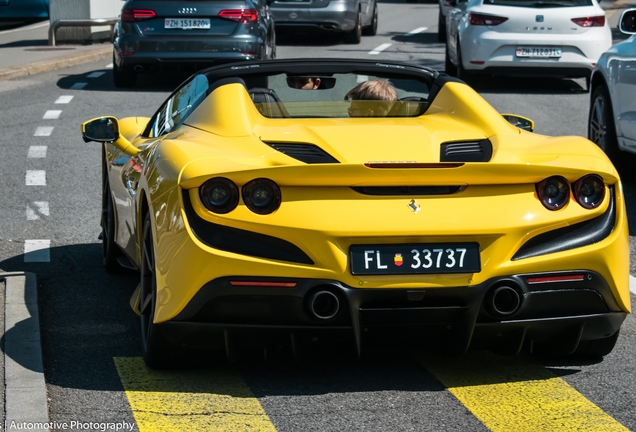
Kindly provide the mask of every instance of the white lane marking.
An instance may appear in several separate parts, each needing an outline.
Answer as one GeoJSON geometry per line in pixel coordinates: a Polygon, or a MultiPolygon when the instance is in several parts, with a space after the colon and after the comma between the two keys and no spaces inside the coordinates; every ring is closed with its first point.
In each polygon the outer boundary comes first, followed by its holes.
{"type": "Polygon", "coordinates": [[[24,262],[50,262],[50,240],[25,240],[24,249],[24,262]]]}
{"type": "Polygon", "coordinates": [[[113,63],[111,63],[107,65],[104,67],[107,69],[112,69],[113,67],[113,63]]]}
{"type": "Polygon", "coordinates": [[[40,220],[40,215],[45,216],[49,216],[50,214],[49,207],[49,203],[46,201],[35,201],[27,204],[26,212],[27,220],[40,220]]]}
{"type": "Polygon", "coordinates": [[[357,75],[356,82],[359,83],[365,82],[369,80],[369,77],[365,75],[357,75]]]}
{"type": "Polygon", "coordinates": [[[373,50],[368,53],[371,55],[377,55],[379,54],[386,49],[392,45],[389,43],[384,43],[386,44],[381,44],[381,45],[377,47],[373,50]]]}
{"type": "Polygon", "coordinates": [[[636,279],[634,276],[630,275],[629,282],[630,291],[635,295],[636,295],[636,279]]]}
{"type": "Polygon", "coordinates": [[[27,170],[26,175],[25,182],[26,186],[46,186],[46,171],[42,170],[27,170]]]}
{"type": "Polygon", "coordinates": [[[84,88],[87,84],[88,83],[86,83],[79,82],[74,84],[69,88],[71,89],[75,89],[80,90],[84,88]]]}
{"type": "Polygon", "coordinates": [[[407,33],[406,32],[406,36],[410,36],[421,33],[429,29],[426,27],[419,27],[407,33]]]}
{"type": "Polygon", "coordinates": [[[43,119],[59,119],[60,116],[62,112],[61,110],[50,110],[46,111],[43,117],[43,119]]]}
{"type": "Polygon", "coordinates": [[[55,104],[66,104],[70,103],[74,96],[70,95],[62,95],[64,96],[60,96],[55,102],[55,104]]]}
{"type": "Polygon", "coordinates": [[[47,146],[30,146],[29,148],[27,157],[30,158],[45,158],[47,153],[47,146]]]}
{"type": "Polygon", "coordinates": [[[88,75],[87,74],[87,78],[98,78],[105,74],[105,72],[101,71],[97,71],[99,72],[94,72],[88,75]]]}
{"type": "Polygon", "coordinates": [[[48,20],[41,23],[34,24],[29,26],[22,27],[15,29],[10,30],[0,31],[0,35],[8,34],[16,32],[24,31],[43,27],[48,26],[51,24],[48,20]]]}
{"type": "Polygon", "coordinates": [[[49,136],[51,135],[54,128],[55,127],[44,126],[42,126],[37,128],[34,134],[34,136],[49,136]]]}

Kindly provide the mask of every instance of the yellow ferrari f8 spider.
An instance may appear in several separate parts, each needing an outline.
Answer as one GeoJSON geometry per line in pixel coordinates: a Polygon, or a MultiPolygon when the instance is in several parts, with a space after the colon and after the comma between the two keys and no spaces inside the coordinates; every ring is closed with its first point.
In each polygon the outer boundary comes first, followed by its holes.
{"type": "Polygon", "coordinates": [[[511,354],[525,351],[578,356],[604,356],[614,348],[621,324],[630,311],[628,228],[622,186],[614,166],[595,144],[579,136],[550,137],[532,133],[533,122],[520,116],[500,114],[465,83],[431,69],[415,65],[338,59],[300,59],[235,64],[215,67],[197,73],[180,86],[152,116],[121,119],[105,116],[82,124],[84,141],[103,142],[102,235],[105,267],[113,272],[122,264],[139,270],[141,282],[130,303],[140,315],[144,358],[149,366],[164,366],[181,347],[193,346],[225,349],[231,358],[246,347],[286,344],[295,353],[308,344],[337,340],[346,341],[359,353],[372,348],[402,345],[461,353],[474,346],[511,354]]]}

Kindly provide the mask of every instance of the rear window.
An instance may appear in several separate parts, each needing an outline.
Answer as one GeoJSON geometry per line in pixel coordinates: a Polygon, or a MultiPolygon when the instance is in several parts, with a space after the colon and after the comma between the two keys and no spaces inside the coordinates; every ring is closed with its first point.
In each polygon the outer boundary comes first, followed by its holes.
{"type": "Polygon", "coordinates": [[[592,0],[560,0],[556,1],[516,0],[484,0],[483,4],[488,5],[510,6],[534,8],[552,8],[569,7],[592,6],[593,4],[592,0]]]}

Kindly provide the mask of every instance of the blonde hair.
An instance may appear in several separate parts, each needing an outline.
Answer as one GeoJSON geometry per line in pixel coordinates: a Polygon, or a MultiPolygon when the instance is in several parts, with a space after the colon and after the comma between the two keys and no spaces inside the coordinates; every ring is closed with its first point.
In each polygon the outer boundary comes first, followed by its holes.
{"type": "Polygon", "coordinates": [[[359,84],[348,92],[345,97],[345,100],[369,100],[392,101],[397,101],[398,97],[397,93],[393,85],[389,81],[383,80],[370,80],[359,84]]]}

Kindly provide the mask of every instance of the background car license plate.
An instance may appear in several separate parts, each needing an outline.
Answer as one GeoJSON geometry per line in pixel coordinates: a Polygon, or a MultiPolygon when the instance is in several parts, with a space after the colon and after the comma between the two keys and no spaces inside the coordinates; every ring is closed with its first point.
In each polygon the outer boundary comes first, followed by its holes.
{"type": "Polygon", "coordinates": [[[195,19],[173,18],[166,18],[165,21],[165,28],[192,29],[210,29],[210,18],[202,19],[195,19]]]}
{"type": "Polygon", "coordinates": [[[448,273],[472,273],[480,271],[480,252],[478,243],[424,243],[420,244],[374,245],[354,245],[350,246],[351,274],[425,274],[448,273]]]}
{"type": "Polygon", "coordinates": [[[561,57],[562,52],[561,48],[549,47],[516,47],[516,57],[541,58],[557,58],[561,57]]]}

